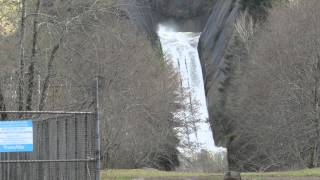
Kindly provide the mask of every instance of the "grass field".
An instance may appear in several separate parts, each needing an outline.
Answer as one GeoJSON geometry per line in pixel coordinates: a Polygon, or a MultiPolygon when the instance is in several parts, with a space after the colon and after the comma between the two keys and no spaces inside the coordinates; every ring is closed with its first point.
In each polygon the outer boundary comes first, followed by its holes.
{"type": "Polygon", "coordinates": [[[253,176],[272,177],[308,177],[312,176],[315,177],[319,177],[319,180],[320,180],[320,168],[317,168],[313,169],[308,169],[292,171],[279,172],[275,172],[259,173],[242,173],[242,176],[252,177],[253,176]]]}
{"type": "MultiPolygon", "coordinates": [[[[206,180],[222,180],[222,174],[217,174],[211,173],[213,174],[203,173],[193,173],[171,172],[167,172],[155,170],[150,170],[135,169],[131,170],[108,170],[102,172],[102,180],[128,180],[141,177],[149,179],[179,179],[206,180]]],[[[258,180],[264,180],[275,179],[273,180],[282,179],[286,180],[295,179],[307,179],[313,177],[312,179],[320,179],[320,168],[315,169],[309,169],[293,171],[279,172],[257,173],[242,173],[243,179],[258,180]]]]}
{"type": "Polygon", "coordinates": [[[220,180],[222,176],[222,174],[217,174],[197,173],[193,173],[173,172],[167,172],[155,170],[148,170],[135,169],[131,170],[108,170],[103,172],[102,175],[102,180],[127,180],[136,178],[141,177],[153,179],[151,178],[169,179],[173,179],[171,178],[178,179],[183,179],[188,177],[206,180],[220,180]]]}

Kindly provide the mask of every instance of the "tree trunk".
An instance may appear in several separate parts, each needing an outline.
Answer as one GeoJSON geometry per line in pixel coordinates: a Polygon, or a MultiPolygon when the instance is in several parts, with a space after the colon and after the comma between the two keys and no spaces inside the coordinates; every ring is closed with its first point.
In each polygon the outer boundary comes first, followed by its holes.
{"type": "Polygon", "coordinates": [[[318,55],[317,59],[317,63],[314,72],[315,83],[314,90],[314,96],[315,114],[316,114],[315,121],[314,120],[316,131],[316,135],[314,139],[313,146],[311,150],[309,166],[311,168],[316,167],[318,166],[319,152],[318,153],[319,148],[319,144],[318,142],[320,137],[319,122],[320,115],[319,108],[319,97],[318,92],[320,76],[320,56],[318,55]]]}
{"type": "Polygon", "coordinates": [[[40,0],[37,0],[36,3],[36,10],[34,19],[33,24],[33,33],[32,46],[32,50],[31,54],[30,63],[28,70],[28,85],[27,90],[26,105],[26,109],[27,111],[31,111],[32,109],[32,102],[34,90],[35,68],[35,63],[36,51],[36,47],[38,36],[38,19],[40,7],[40,0]]]}
{"type": "MultiPolygon", "coordinates": [[[[20,53],[19,70],[19,74],[18,79],[19,77],[18,92],[18,111],[22,111],[24,105],[23,105],[24,79],[24,71],[25,67],[24,56],[24,48],[25,30],[25,20],[26,16],[25,7],[25,0],[22,0],[21,3],[21,21],[20,38],[20,43],[19,41],[20,48],[20,53]]],[[[22,115],[23,114],[18,115],[21,117],[22,115]]]]}
{"type": "MultiPolygon", "coordinates": [[[[0,84],[0,111],[6,111],[6,108],[4,100],[4,96],[2,91],[2,87],[1,86],[3,85],[0,84]]],[[[2,121],[3,119],[7,119],[7,114],[5,113],[1,113],[1,117],[2,121]]]]}

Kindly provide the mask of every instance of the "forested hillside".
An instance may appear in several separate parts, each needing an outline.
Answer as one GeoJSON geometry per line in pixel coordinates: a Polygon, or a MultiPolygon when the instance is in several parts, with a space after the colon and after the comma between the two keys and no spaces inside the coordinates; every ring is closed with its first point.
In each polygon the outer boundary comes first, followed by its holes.
{"type": "MultiPolygon", "coordinates": [[[[128,168],[151,167],[167,170],[173,169],[179,164],[177,147],[180,146],[178,133],[182,133],[177,127],[188,126],[172,114],[185,106],[180,101],[183,95],[175,93],[177,90],[181,91],[176,74],[170,66],[162,57],[161,51],[158,47],[152,46],[146,34],[138,32],[134,23],[129,20],[128,14],[120,9],[117,1],[109,0],[88,1],[76,0],[63,1],[37,0],[23,0],[19,1],[1,0],[1,7],[0,36],[0,110],[16,110],[20,111],[47,110],[90,111],[94,110],[95,77],[100,76],[99,88],[100,94],[99,98],[101,119],[102,149],[102,159],[104,167],[115,168],[128,168]]],[[[22,118],[30,118],[29,116],[17,117],[2,113],[1,119],[22,118]]]]}
{"type": "Polygon", "coordinates": [[[320,2],[316,0],[301,1],[255,1],[243,0],[239,7],[240,11],[236,12],[236,6],[231,7],[234,13],[226,16],[226,20],[213,21],[228,11],[218,10],[219,16],[212,17],[212,22],[219,26],[223,31],[217,30],[215,39],[213,47],[214,54],[207,49],[213,39],[210,35],[210,27],[207,26],[200,45],[200,51],[206,74],[206,85],[211,123],[216,141],[228,148],[228,160],[230,169],[249,171],[263,171],[310,167],[319,167],[319,75],[320,71],[319,46],[319,12],[320,2]]]}
{"type": "MultiPolygon", "coordinates": [[[[182,88],[178,74],[163,56],[156,32],[158,22],[175,19],[181,31],[202,31],[198,48],[202,68],[211,128],[217,145],[227,148],[227,157],[230,170],[248,171],[264,171],[320,167],[320,111],[319,107],[320,69],[320,20],[320,0],[178,0],[174,1],[162,0],[0,0],[0,111],[12,110],[23,111],[63,110],[68,111],[94,111],[96,107],[95,103],[96,79],[100,79],[98,85],[101,122],[101,142],[103,167],[114,168],[135,168],[150,167],[165,170],[174,170],[179,164],[179,148],[184,146],[181,137],[192,128],[190,123],[199,118],[190,116],[181,117],[176,113],[197,108],[189,107],[184,101],[188,90],[182,88]]],[[[194,163],[204,167],[205,163],[211,166],[211,162],[203,160],[213,159],[208,151],[202,150],[195,158],[194,163]]],[[[24,119],[33,117],[0,113],[0,119],[24,119]]],[[[215,168],[221,170],[226,166],[219,158],[220,165],[215,168]]]]}

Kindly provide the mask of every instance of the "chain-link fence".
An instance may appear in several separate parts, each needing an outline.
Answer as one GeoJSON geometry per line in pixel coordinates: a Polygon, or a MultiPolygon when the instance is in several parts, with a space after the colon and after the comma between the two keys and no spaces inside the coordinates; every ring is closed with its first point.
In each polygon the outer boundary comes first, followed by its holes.
{"type": "MultiPolygon", "coordinates": [[[[99,179],[99,141],[98,118],[96,113],[86,112],[25,112],[33,115],[29,116],[32,122],[33,138],[33,148],[32,152],[6,152],[0,153],[0,179],[3,180],[94,180],[99,179]]],[[[24,113],[22,112],[6,112],[9,113],[24,113]]],[[[5,120],[8,121],[19,121],[17,120],[5,120]]]]}

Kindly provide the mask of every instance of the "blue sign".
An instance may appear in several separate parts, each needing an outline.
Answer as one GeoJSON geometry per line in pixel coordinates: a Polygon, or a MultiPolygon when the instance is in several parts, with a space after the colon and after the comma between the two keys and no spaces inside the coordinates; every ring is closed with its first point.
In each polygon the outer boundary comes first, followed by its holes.
{"type": "Polygon", "coordinates": [[[0,121],[0,152],[32,152],[33,150],[33,131],[32,120],[18,120],[16,121],[0,121]]]}

